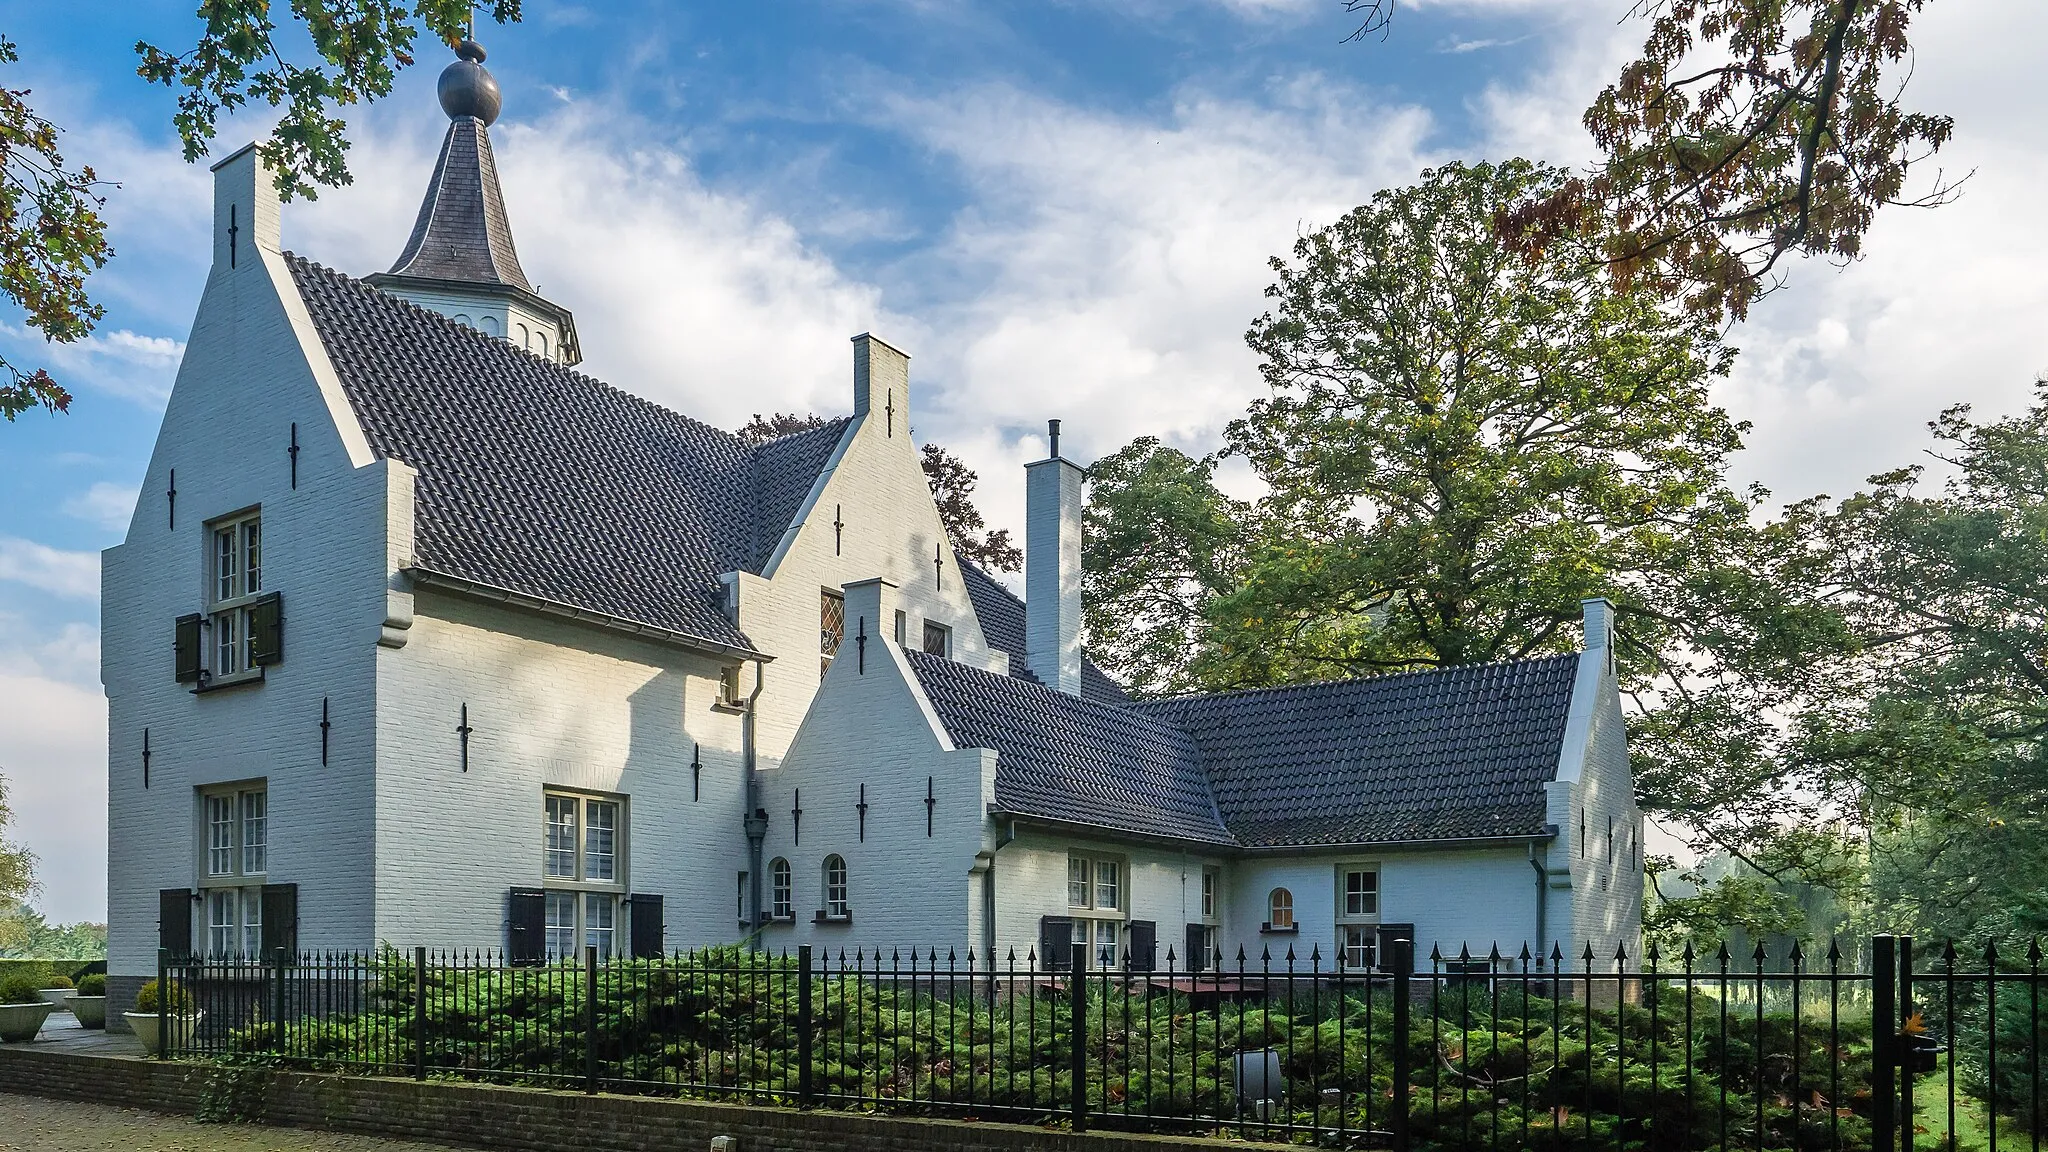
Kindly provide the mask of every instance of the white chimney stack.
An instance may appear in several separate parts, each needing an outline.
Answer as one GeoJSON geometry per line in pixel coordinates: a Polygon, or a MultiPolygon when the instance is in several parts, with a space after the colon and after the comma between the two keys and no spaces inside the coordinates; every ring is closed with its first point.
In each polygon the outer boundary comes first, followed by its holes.
{"type": "Polygon", "coordinates": [[[1613,641],[1614,611],[1611,601],[1605,598],[1588,598],[1581,601],[1584,627],[1583,650],[1589,653],[1599,652],[1606,661],[1611,672],[1614,665],[1613,641]]]}
{"type": "Polygon", "coordinates": [[[1081,690],[1081,556],[1082,468],[1059,455],[1059,420],[1048,422],[1049,458],[1027,465],[1025,577],[1026,605],[1026,663],[1032,674],[1049,687],[1077,696],[1081,690]]]}

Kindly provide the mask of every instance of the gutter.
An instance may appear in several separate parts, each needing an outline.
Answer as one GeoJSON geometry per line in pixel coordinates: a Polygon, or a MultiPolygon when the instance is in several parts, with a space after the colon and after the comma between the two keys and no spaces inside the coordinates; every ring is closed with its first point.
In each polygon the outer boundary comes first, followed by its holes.
{"type": "Polygon", "coordinates": [[[1457,837],[1415,840],[1330,842],[1300,845],[1244,845],[1230,841],[1211,841],[1153,833],[1145,833],[991,807],[988,814],[993,818],[1097,837],[1109,837],[1180,846],[1192,846],[1216,855],[1240,857],[1306,855],[1333,852],[1408,850],[1443,850],[1547,844],[1556,838],[1557,828],[1547,825],[1539,832],[1479,837],[1457,837]]]}
{"type": "Polygon", "coordinates": [[[715,656],[758,662],[772,660],[773,656],[747,648],[692,635],[502,587],[415,566],[403,571],[417,585],[440,589],[487,602],[500,603],[592,624],[715,656]]]}
{"type": "Polygon", "coordinates": [[[1017,839],[1015,819],[1004,821],[993,849],[977,854],[976,870],[982,872],[984,916],[983,932],[984,954],[990,973],[995,972],[996,926],[996,856],[1006,847],[1017,839]]]}
{"type": "Polygon", "coordinates": [[[991,818],[1009,822],[1013,840],[1015,824],[1021,823],[1096,837],[1106,836],[1146,842],[1179,846],[1192,845],[1213,853],[1227,854],[1240,850],[1234,841],[1208,841],[1157,833],[1146,833],[1012,811],[991,806],[987,812],[991,818]]]}

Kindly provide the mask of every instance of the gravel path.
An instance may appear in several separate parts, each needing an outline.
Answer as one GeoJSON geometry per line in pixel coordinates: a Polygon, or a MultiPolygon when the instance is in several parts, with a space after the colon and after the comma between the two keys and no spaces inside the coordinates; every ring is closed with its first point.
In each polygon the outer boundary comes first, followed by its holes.
{"type": "Polygon", "coordinates": [[[93,1104],[0,1093],[0,1152],[301,1152],[449,1152],[444,1146],[307,1130],[241,1125],[199,1124],[194,1119],[93,1104]]]}

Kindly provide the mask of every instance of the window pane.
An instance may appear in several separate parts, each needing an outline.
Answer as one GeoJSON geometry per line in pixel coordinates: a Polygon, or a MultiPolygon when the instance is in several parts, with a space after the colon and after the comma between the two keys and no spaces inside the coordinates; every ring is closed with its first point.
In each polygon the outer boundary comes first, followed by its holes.
{"type": "Polygon", "coordinates": [[[1091,890],[1090,877],[1090,861],[1084,858],[1070,856],[1068,881],[1069,889],[1069,905],[1073,907],[1089,907],[1091,890]]]}
{"type": "Polygon", "coordinates": [[[545,875],[549,877],[574,879],[576,875],[577,818],[578,803],[573,797],[547,796],[545,802],[545,875]]]}
{"type": "Polygon", "coordinates": [[[576,936],[577,893],[550,890],[545,896],[545,931],[547,959],[551,961],[573,958],[576,936]]]}
{"type": "Polygon", "coordinates": [[[206,950],[209,956],[223,958],[231,956],[238,945],[237,915],[239,911],[238,895],[234,890],[222,889],[210,892],[207,899],[208,931],[206,950]]]}
{"type": "Polygon", "coordinates": [[[250,888],[241,890],[242,924],[241,956],[250,959],[263,959],[261,952],[261,889],[250,888]]]}
{"type": "Polygon", "coordinates": [[[243,524],[243,536],[245,556],[245,573],[243,593],[252,595],[261,591],[261,544],[260,521],[252,520],[243,524]]]}
{"type": "Polygon", "coordinates": [[[209,876],[232,875],[234,863],[233,840],[234,828],[232,799],[224,796],[210,796],[205,799],[208,828],[208,846],[207,871],[209,876]]]}
{"type": "Polygon", "coordinates": [[[590,800],[586,806],[587,827],[585,843],[584,876],[585,880],[611,880],[615,878],[615,851],[618,805],[613,802],[590,800]]]}
{"type": "Polygon", "coordinates": [[[833,855],[826,859],[825,869],[826,907],[827,915],[842,916],[848,914],[848,882],[846,865],[841,857],[833,855]]]}
{"type": "Polygon", "coordinates": [[[1351,926],[1344,929],[1343,940],[1345,965],[1351,968],[1370,968],[1376,966],[1376,928],[1368,926],[1351,926]]]}
{"type": "Polygon", "coordinates": [[[1284,888],[1273,889],[1269,896],[1269,926],[1275,929],[1283,929],[1292,927],[1294,923],[1291,892],[1284,888]]]}
{"type": "Polygon", "coordinates": [[[825,590],[821,595],[821,655],[827,661],[835,655],[843,639],[844,625],[844,600],[841,594],[825,590]]]}
{"type": "Polygon", "coordinates": [[[926,620],[923,630],[923,649],[926,653],[943,657],[948,655],[949,642],[949,630],[944,626],[926,620]]]}
{"type": "Polygon", "coordinates": [[[215,596],[217,600],[228,600],[238,595],[238,560],[235,531],[232,526],[215,531],[215,549],[216,581],[215,596]]]}
{"type": "Polygon", "coordinates": [[[241,817],[242,873],[247,874],[261,874],[267,872],[267,793],[262,791],[243,792],[240,797],[241,817]]]}
{"type": "Polygon", "coordinates": [[[1217,875],[1212,871],[1205,870],[1202,876],[1201,903],[1202,914],[1206,919],[1215,917],[1217,875]]]}
{"type": "Polygon", "coordinates": [[[244,666],[240,658],[241,649],[242,615],[241,610],[231,610],[217,614],[212,618],[216,645],[215,675],[225,676],[241,671],[244,666]]]}
{"type": "Polygon", "coordinates": [[[611,956],[614,928],[615,898],[609,895],[599,894],[586,894],[584,902],[585,945],[597,947],[599,957],[611,956]]]}
{"type": "Polygon", "coordinates": [[[1120,865],[1116,861],[1096,861],[1095,872],[1095,906],[1104,909],[1116,909],[1120,907],[1120,865]]]}
{"type": "Polygon", "coordinates": [[[1095,921],[1094,966],[1103,969],[1112,969],[1118,965],[1118,941],[1120,924],[1114,921],[1095,921]]]}
{"type": "Polygon", "coordinates": [[[772,899],[772,914],[777,917],[793,917],[793,880],[791,868],[787,860],[779,858],[771,863],[772,899]]]}

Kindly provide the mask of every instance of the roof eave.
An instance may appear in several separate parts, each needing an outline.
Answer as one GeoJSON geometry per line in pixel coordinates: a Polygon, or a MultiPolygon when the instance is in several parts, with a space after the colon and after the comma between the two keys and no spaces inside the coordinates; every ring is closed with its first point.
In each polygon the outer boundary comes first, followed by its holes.
{"type": "Polygon", "coordinates": [[[994,819],[1099,837],[1106,837],[1179,846],[1192,846],[1222,854],[1231,854],[1240,847],[1233,840],[1211,840],[1158,833],[1148,833],[1006,809],[996,805],[989,805],[989,816],[994,819]]]}
{"type": "Polygon", "coordinates": [[[1423,839],[1366,841],[1335,841],[1296,845],[1243,845],[1238,850],[1245,855],[1300,855],[1320,853],[1407,850],[1435,851],[1439,850],[1518,846],[1533,843],[1546,843],[1556,838],[1558,830],[1554,825],[1546,825],[1538,832],[1466,837],[1446,837],[1423,839]]]}
{"type": "Polygon", "coordinates": [[[678,631],[419,566],[403,570],[414,583],[484,601],[504,604],[588,623],[701,653],[744,660],[773,661],[773,656],[756,650],[678,631]]]}

